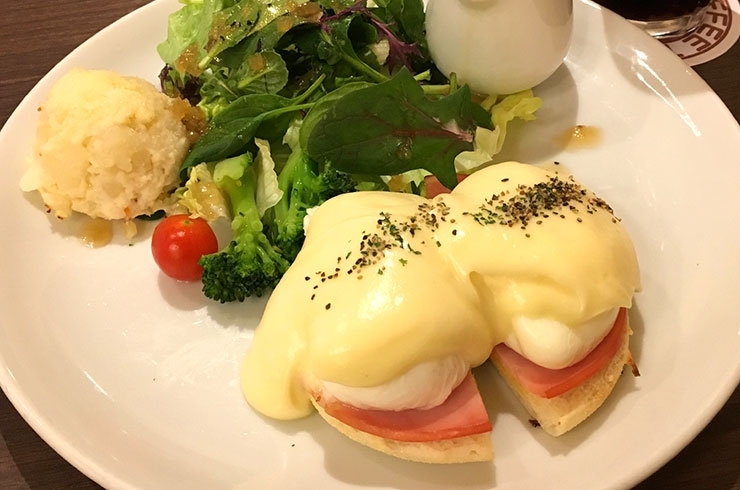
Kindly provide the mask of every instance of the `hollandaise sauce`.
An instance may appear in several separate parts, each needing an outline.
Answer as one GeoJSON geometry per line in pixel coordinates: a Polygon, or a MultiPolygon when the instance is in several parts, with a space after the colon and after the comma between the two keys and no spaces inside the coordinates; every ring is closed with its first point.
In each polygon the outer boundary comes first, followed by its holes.
{"type": "Polygon", "coordinates": [[[324,383],[360,388],[384,386],[422,364],[453,358],[472,368],[486,362],[494,346],[502,342],[524,354],[537,351],[535,362],[549,366],[581,354],[562,354],[580,341],[590,349],[608,333],[616,309],[630,306],[633,294],[640,286],[637,260],[631,240],[608,204],[564,174],[510,161],[481,170],[461,182],[453,192],[430,200],[406,193],[360,192],[342,195],[323,204],[311,217],[304,247],[271,296],[242,367],[242,388],[248,402],[258,411],[272,418],[293,419],[311,413],[310,394],[324,383]],[[541,341],[526,332],[529,324],[542,326],[545,321],[555,325],[541,341]],[[605,317],[607,323],[592,320],[605,317]]]}

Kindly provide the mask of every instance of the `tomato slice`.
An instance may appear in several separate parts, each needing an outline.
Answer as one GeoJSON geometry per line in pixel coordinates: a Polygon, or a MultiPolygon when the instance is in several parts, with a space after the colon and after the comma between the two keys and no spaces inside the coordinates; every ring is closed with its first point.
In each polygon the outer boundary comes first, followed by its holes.
{"type": "Polygon", "coordinates": [[[495,347],[492,354],[501,365],[519,381],[522,386],[530,392],[542,398],[552,398],[560,395],[580,385],[594,375],[609,363],[621,346],[624,332],[627,324],[627,312],[625,308],[621,308],[611,330],[589,355],[577,363],[566,368],[555,370],[542,367],[525,358],[504,344],[500,344],[495,347]]]}
{"type": "Polygon", "coordinates": [[[473,376],[469,373],[460,385],[454,390],[443,404],[427,410],[417,409],[394,411],[360,409],[339,401],[327,402],[321,399],[317,401],[329,415],[358,430],[388,439],[407,442],[421,442],[438,441],[489,432],[493,429],[473,376]]]}
{"type": "MultiPolygon", "coordinates": [[[[425,194],[426,198],[430,199],[440,194],[448,193],[452,192],[448,188],[441,184],[441,182],[434,175],[429,175],[424,178],[425,190],[425,194]]],[[[469,175],[465,174],[457,174],[458,183],[465,179],[469,175]]]]}

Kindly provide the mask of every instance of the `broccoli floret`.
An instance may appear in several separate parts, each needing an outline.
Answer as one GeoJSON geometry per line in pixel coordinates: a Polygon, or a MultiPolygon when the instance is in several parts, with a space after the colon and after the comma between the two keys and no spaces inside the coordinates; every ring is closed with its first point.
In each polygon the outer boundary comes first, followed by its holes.
{"type": "Polygon", "coordinates": [[[356,191],[357,182],[354,177],[347,173],[339,171],[327,164],[319,177],[319,195],[321,200],[324,201],[341,194],[356,191]]]}
{"type": "Polygon", "coordinates": [[[273,245],[265,234],[262,221],[255,201],[256,187],[256,176],[250,155],[246,154],[225,160],[216,164],[213,174],[214,181],[226,195],[232,211],[232,240],[222,251],[202,257],[200,263],[203,267],[202,283],[205,296],[221,302],[242,301],[249,296],[260,296],[276,286],[290,264],[273,245]]]}
{"type": "Polygon", "coordinates": [[[337,195],[355,191],[357,183],[352,175],[335,170],[328,163],[321,168],[297,146],[292,152],[278,176],[278,186],[283,192],[283,196],[270,212],[270,231],[273,241],[285,257],[292,262],[300,250],[305,239],[303,224],[308,209],[312,208],[337,195]]]}

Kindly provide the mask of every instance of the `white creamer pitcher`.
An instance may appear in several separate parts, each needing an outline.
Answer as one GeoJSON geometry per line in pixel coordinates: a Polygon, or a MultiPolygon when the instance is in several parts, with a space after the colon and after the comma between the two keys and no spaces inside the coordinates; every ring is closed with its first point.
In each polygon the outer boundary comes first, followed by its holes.
{"type": "Polygon", "coordinates": [[[507,94],[534,87],[549,77],[562,63],[567,53],[571,39],[573,19],[573,0],[428,0],[426,16],[427,37],[432,57],[439,68],[446,76],[454,72],[461,83],[467,83],[474,91],[486,94],[507,94]]]}

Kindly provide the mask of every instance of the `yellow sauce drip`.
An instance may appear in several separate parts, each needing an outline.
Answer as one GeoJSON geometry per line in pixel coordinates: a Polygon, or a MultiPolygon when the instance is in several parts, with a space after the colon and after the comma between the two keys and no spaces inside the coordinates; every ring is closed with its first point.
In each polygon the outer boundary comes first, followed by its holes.
{"type": "Polygon", "coordinates": [[[208,126],[204,113],[199,107],[191,105],[188,101],[183,99],[173,98],[172,109],[174,114],[180,118],[187,131],[187,137],[191,145],[196,143],[205,132],[208,126]]]}
{"type": "Polygon", "coordinates": [[[284,16],[276,19],[277,30],[279,33],[283,33],[287,32],[294,26],[295,22],[293,17],[289,16],[284,16]]]}
{"type": "Polygon", "coordinates": [[[564,132],[555,139],[556,146],[563,149],[573,151],[585,149],[591,149],[597,147],[603,140],[603,134],[601,128],[596,126],[580,125],[576,125],[564,132]]]}
{"type": "Polygon", "coordinates": [[[265,70],[267,63],[264,56],[260,53],[255,53],[248,58],[247,62],[250,70],[254,72],[260,72],[265,70]]]}
{"type": "Polygon", "coordinates": [[[113,233],[112,223],[111,221],[99,218],[92,219],[86,219],[82,225],[79,232],[79,237],[88,248],[100,248],[110,243],[112,239],[113,233]]]}
{"type": "Polygon", "coordinates": [[[188,73],[197,77],[202,73],[202,69],[198,66],[197,57],[197,46],[194,44],[187,47],[176,60],[174,64],[176,70],[181,73],[188,73]]]}
{"type": "Polygon", "coordinates": [[[310,20],[318,21],[322,17],[322,12],[320,6],[315,2],[310,2],[299,5],[295,5],[288,7],[296,17],[301,17],[310,20]]]}

